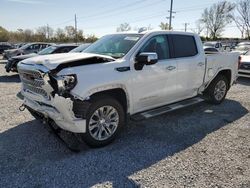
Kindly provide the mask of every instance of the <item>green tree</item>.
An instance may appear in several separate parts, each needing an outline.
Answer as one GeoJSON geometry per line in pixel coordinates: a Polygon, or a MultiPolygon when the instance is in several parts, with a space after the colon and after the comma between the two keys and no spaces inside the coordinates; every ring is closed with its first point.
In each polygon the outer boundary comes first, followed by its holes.
{"type": "Polygon", "coordinates": [[[161,30],[169,30],[169,24],[167,23],[161,22],[159,26],[161,30]]]}
{"type": "Polygon", "coordinates": [[[96,41],[97,40],[99,39],[94,35],[93,34],[91,35],[87,35],[87,37],[86,37],[84,42],[88,43],[92,43],[96,41]]]}
{"type": "Polygon", "coordinates": [[[122,23],[122,25],[121,23],[119,27],[117,27],[117,32],[121,32],[130,31],[131,30],[131,26],[127,23],[122,23]]]}
{"type": "Polygon", "coordinates": [[[7,42],[9,39],[9,32],[4,28],[0,26],[0,41],[3,42],[7,42]]]}

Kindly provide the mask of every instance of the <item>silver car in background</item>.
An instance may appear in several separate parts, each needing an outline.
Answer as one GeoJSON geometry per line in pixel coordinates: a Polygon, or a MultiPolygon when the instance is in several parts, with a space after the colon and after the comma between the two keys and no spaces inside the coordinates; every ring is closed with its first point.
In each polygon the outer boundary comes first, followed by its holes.
{"type": "Polygon", "coordinates": [[[8,60],[9,59],[14,56],[23,55],[33,53],[37,53],[42,50],[52,45],[55,45],[51,43],[47,43],[39,42],[37,43],[29,43],[25,45],[20,48],[17,49],[5,50],[3,54],[3,58],[8,60]]]}

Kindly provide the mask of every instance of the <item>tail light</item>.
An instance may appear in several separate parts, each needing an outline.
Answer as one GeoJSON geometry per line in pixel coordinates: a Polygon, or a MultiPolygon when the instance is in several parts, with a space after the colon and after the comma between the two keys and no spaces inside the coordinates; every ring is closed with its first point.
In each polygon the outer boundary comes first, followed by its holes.
{"type": "Polygon", "coordinates": [[[241,56],[239,56],[238,61],[238,69],[240,69],[241,63],[241,58],[242,60],[241,56]]]}

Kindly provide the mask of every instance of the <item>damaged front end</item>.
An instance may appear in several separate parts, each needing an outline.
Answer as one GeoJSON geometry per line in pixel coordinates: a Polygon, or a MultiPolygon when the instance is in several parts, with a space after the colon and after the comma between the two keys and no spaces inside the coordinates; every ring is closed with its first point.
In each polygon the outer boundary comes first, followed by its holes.
{"type": "Polygon", "coordinates": [[[24,106],[42,115],[44,119],[51,119],[61,128],[68,131],[76,133],[86,133],[86,125],[85,112],[81,110],[80,111],[81,107],[85,110],[90,104],[89,102],[80,100],[70,94],[70,91],[74,88],[77,83],[77,79],[76,75],[72,74],[73,75],[58,76],[54,73],[44,66],[40,64],[26,64],[22,62],[18,64],[18,70],[22,83],[22,88],[21,93],[23,96],[24,106]]]}

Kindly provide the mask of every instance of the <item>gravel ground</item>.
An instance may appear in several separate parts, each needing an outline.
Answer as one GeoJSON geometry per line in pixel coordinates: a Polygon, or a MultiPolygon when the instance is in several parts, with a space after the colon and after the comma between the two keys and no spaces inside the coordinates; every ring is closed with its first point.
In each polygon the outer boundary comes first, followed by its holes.
{"type": "Polygon", "coordinates": [[[119,187],[231,187],[250,188],[250,102],[249,98],[250,90],[250,79],[240,79],[238,85],[232,87],[224,103],[218,106],[214,106],[203,103],[141,122],[130,122],[128,127],[123,132],[119,139],[107,147],[99,149],[92,149],[85,147],[81,153],[72,153],[37,121],[32,118],[27,111],[19,112],[18,108],[22,103],[15,97],[21,86],[17,75],[5,73],[3,60],[0,64],[0,169],[0,187],[119,187]]]}

